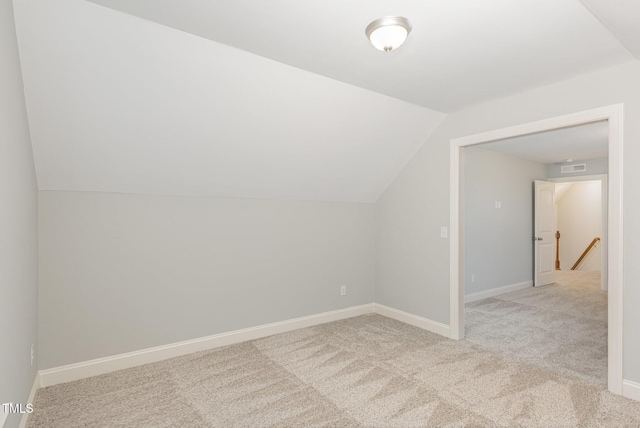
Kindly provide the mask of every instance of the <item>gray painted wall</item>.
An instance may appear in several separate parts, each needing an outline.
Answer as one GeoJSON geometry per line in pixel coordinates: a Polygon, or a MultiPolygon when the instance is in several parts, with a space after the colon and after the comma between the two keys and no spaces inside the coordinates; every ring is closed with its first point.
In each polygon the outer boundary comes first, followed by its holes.
{"type": "Polygon", "coordinates": [[[640,383],[640,311],[635,310],[640,304],[640,263],[640,249],[635,242],[640,236],[640,204],[640,193],[635,190],[640,180],[640,169],[635,167],[640,160],[640,112],[640,60],[584,75],[551,85],[479,105],[450,115],[432,135],[376,203],[377,240],[376,279],[376,302],[444,323],[449,324],[449,240],[438,238],[440,227],[449,224],[449,149],[451,139],[585,110],[624,102],[625,115],[624,132],[624,229],[626,238],[624,245],[624,286],[625,306],[624,329],[624,377],[640,383]]]}
{"type": "Polygon", "coordinates": [[[608,174],[608,158],[597,159],[585,160],[581,161],[577,160],[573,162],[560,165],[556,164],[547,164],[547,178],[563,178],[589,175],[608,174]],[[574,173],[561,173],[561,166],[566,165],[574,165],[576,164],[586,164],[586,171],[574,173]]]}
{"type": "Polygon", "coordinates": [[[532,280],[533,272],[533,248],[532,244],[533,204],[532,192],[534,180],[546,180],[546,165],[509,155],[486,150],[476,147],[465,148],[464,158],[465,190],[465,268],[466,284],[465,295],[532,280]],[[496,208],[496,201],[500,202],[501,208],[496,208]]]}
{"type": "Polygon", "coordinates": [[[41,370],[73,363],[367,303],[374,302],[375,226],[373,204],[301,202],[147,196],[101,193],[44,191],[40,195],[40,332],[41,370]],[[342,284],[349,286],[347,296],[339,296],[342,284]]]}
{"type": "MultiPolygon", "coordinates": [[[[23,92],[23,86],[11,0],[0,0],[0,200],[2,204],[0,217],[0,402],[26,403],[35,375],[35,367],[31,367],[30,360],[31,344],[37,344],[37,188],[23,92]]],[[[18,427],[20,415],[9,415],[6,427],[18,427]]],[[[0,426],[5,417],[0,408],[0,426]]]]}

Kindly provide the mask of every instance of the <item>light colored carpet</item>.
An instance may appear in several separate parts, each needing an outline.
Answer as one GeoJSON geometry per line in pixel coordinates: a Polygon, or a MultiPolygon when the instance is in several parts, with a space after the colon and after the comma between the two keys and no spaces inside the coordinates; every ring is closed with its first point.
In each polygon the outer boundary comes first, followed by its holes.
{"type": "Polygon", "coordinates": [[[295,331],[44,389],[38,392],[30,427],[361,427],[476,426],[640,426],[640,403],[610,394],[602,385],[527,363],[467,341],[454,341],[378,315],[367,315],[295,331]]]}
{"type": "Polygon", "coordinates": [[[585,380],[605,385],[607,381],[607,293],[600,289],[600,272],[590,271],[569,271],[556,271],[556,284],[542,287],[530,288],[466,304],[465,315],[467,340],[488,349],[514,357],[521,361],[558,372],[579,377],[585,380]]]}

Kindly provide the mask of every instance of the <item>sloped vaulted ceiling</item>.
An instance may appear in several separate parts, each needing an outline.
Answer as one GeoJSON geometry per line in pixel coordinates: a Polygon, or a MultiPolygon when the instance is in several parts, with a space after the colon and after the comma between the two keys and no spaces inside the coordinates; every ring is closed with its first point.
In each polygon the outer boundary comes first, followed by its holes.
{"type": "Polygon", "coordinates": [[[82,0],[24,0],[15,4],[29,118],[39,187],[44,190],[77,190],[152,194],[368,202],[374,202],[443,118],[444,114],[302,70],[231,47],[111,10],[82,0]]]}
{"type": "MultiPolygon", "coordinates": [[[[466,106],[635,59],[637,30],[631,25],[612,32],[621,13],[612,13],[602,0],[460,0],[444,1],[382,0],[324,1],[270,0],[22,0],[14,2],[28,113],[39,187],[46,190],[79,190],[169,195],[374,202],[446,115],[466,106]],[[389,55],[372,49],[364,35],[364,27],[375,18],[393,14],[407,15],[415,26],[406,44],[389,55]]],[[[630,0],[620,0],[632,11],[640,10],[630,0]]]]}
{"type": "MultiPolygon", "coordinates": [[[[578,0],[260,0],[88,0],[96,3],[254,53],[274,60],[439,111],[450,113],[471,105],[630,60],[635,59],[605,24],[578,0]],[[406,16],[414,26],[410,36],[401,49],[386,55],[370,48],[363,29],[374,19],[390,15],[406,16]]],[[[608,11],[613,19],[607,21],[615,30],[620,26],[619,15],[634,17],[633,11],[640,12],[640,0],[582,0],[591,4],[589,8],[608,11]]],[[[640,29],[629,34],[638,37],[640,29]]]]}

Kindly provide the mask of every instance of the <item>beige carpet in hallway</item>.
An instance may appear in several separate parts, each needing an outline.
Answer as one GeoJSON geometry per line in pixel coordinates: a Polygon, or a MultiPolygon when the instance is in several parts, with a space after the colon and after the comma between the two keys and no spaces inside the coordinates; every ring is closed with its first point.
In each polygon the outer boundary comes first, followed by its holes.
{"type": "Polygon", "coordinates": [[[530,288],[466,304],[465,315],[467,340],[491,350],[513,357],[518,360],[557,372],[575,376],[587,381],[606,385],[607,379],[607,292],[600,289],[600,272],[590,271],[568,271],[556,271],[556,283],[542,287],[530,288]]]}
{"type": "Polygon", "coordinates": [[[454,341],[378,315],[367,315],[291,332],[43,389],[37,395],[30,427],[320,427],[515,426],[640,426],[640,403],[610,394],[603,386],[572,375],[559,373],[491,350],[468,341],[454,341]]]}

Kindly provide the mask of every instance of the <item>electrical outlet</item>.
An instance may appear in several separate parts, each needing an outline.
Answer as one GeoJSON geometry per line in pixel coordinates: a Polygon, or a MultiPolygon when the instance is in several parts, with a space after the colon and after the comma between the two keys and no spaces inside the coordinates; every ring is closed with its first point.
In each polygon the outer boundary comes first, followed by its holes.
{"type": "Polygon", "coordinates": [[[448,228],[446,226],[442,226],[440,230],[440,237],[443,238],[447,238],[448,236],[448,228]]]}
{"type": "Polygon", "coordinates": [[[471,277],[471,282],[474,283],[475,283],[475,274],[472,274],[471,277]]]}
{"type": "Polygon", "coordinates": [[[35,356],[34,348],[34,344],[31,344],[31,350],[30,357],[31,365],[33,368],[35,356]]]}
{"type": "Polygon", "coordinates": [[[340,292],[341,296],[345,296],[347,293],[347,287],[346,285],[342,285],[340,289],[340,292]]]}
{"type": "Polygon", "coordinates": [[[501,208],[501,201],[495,201],[495,208],[501,208]]]}

